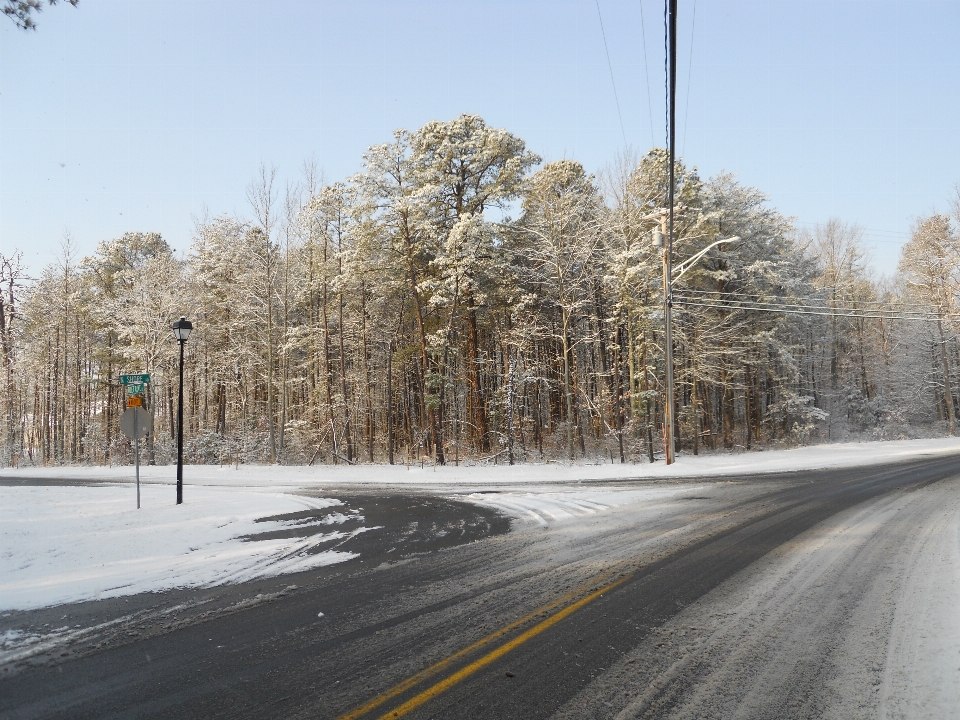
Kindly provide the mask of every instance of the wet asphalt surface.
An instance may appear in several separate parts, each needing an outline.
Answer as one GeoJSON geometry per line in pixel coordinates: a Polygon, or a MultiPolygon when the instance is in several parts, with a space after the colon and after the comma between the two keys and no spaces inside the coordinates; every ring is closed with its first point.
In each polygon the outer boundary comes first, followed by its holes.
{"type": "MultiPolygon", "coordinates": [[[[321,553],[335,545],[338,551],[357,553],[356,559],[302,573],[294,573],[231,585],[209,588],[183,589],[103,599],[28,611],[7,611],[0,616],[0,633],[13,629],[40,634],[66,626],[83,629],[94,628],[131,615],[132,619],[95,631],[64,648],[58,645],[54,654],[44,653],[0,667],[0,681],[28,667],[46,666],[199,623],[237,611],[293,594],[295,590],[349,574],[362,573],[386,564],[396,563],[510,531],[510,520],[490,509],[431,495],[358,493],[317,491],[316,495],[336,497],[341,503],[321,509],[266,516],[256,522],[280,520],[301,522],[303,526],[253,534],[241,538],[248,542],[326,533],[330,527],[316,522],[331,514],[346,514],[349,519],[335,524],[344,534],[363,526],[367,531],[311,546],[308,553],[321,553]]],[[[88,481],[48,479],[28,480],[0,477],[0,485],[29,486],[92,486],[116,484],[116,481],[88,481]]],[[[0,712],[5,695],[0,687],[0,712]]]]}
{"type": "MultiPolygon", "coordinates": [[[[128,618],[55,650],[3,668],[0,677],[0,713],[4,718],[205,717],[338,717],[407,678],[538,607],[568,566],[524,563],[523,558],[536,550],[536,540],[507,533],[511,521],[484,508],[428,495],[402,493],[349,495],[324,491],[363,513],[365,526],[382,525],[382,531],[362,533],[351,540],[358,559],[323,569],[222,588],[152,594],[7,615],[0,628],[53,626],[67,622],[85,627],[128,618]]],[[[892,466],[763,476],[769,490],[723,508],[723,521],[707,533],[678,540],[669,552],[606,568],[623,583],[411,712],[407,718],[547,718],[669,618],[767,553],[838,512],[889,492],[907,492],[960,474],[960,456],[892,466]]],[[[431,681],[417,684],[358,717],[380,717],[436,681],[477,659],[482,652],[461,657],[431,681]]],[[[613,708],[584,708],[582,717],[613,717],[613,708]]],[[[650,717],[667,716],[671,703],[653,704],[650,717]]],[[[543,618],[538,617],[503,636],[508,640],[543,618]]],[[[605,570],[601,553],[591,560],[597,571],[605,570]]]]}

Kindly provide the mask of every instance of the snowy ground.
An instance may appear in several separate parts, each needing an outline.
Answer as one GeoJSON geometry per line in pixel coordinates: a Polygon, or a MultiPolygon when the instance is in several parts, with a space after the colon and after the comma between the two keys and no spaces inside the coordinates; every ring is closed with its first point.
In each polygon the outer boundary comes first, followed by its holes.
{"type": "Polygon", "coordinates": [[[51,481],[69,477],[92,485],[0,485],[0,610],[23,609],[179,587],[206,586],[298,571],[348,559],[352,554],[329,549],[318,552],[316,547],[345,536],[336,525],[346,517],[333,511],[317,521],[329,526],[311,537],[245,541],[244,536],[287,527],[294,521],[256,522],[262,518],[337,505],[336,490],[351,486],[416,486],[494,508],[540,526],[590,517],[591,523],[619,506],[639,509],[678,494],[699,492],[704,485],[654,484],[646,487],[609,485],[615,479],[657,480],[735,476],[739,474],[864,465],[959,452],[960,442],[951,439],[818,446],[784,451],[681,458],[675,465],[558,465],[426,467],[388,466],[286,467],[272,466],[187,466],[184,505],[174,506],[173,467],[142,467],[142,509],[137,511],[130,467],[25,468],[0,470],[7,483],[51,481]]]}
{"type": "Polygon", "coordinates": [[[88,487],[29,486],[0,488],[0,538],[0,609],[24,609],[180,587],[221,584],[304,570],[348,559],[353,554],[333,550],[311,553],[314,547],[348,535],[336,529],[348,516],[333,511],[323,517],[324,530],[308,537],[243,541],[244,536],[304,525],[302,521],[256,521],[260,518],[338,505],[338,501],[261,491],[257,489],[190,487],[191,502],[178,506],[169,502],[169,489],[152,484],[142,489],[142,510],[131,507],[131,487],[120,484],[88,487]]]}
{"type": "MultiPolygon", "coordinates": [[[[496,585],[519,590],[477,596],[478,605],[524,596],[535,607],[566,591],[564,584],[594,576],[598,566],[653,560],[676,545],[711,536],[733,520],[732,507],[782,485],[783,478],[740,480],[744,474],[835,467],[852,467],[960,453],[957,439],[838,445],[762,453],[681,458],[676,465],[571,465],[456,467],[187,467],[184,506],[174,506],[173,467],[144,468],[143,509],[137,512],[130,467],[0,470],[0,607],[11,621],[31,615],[9,611],[172,588],[217,585],[312,568],[351,557],[334,549],[345,528],[372,529],[337,498],[392,492],[437,495],[492,507],[515,518],[514,532],[449,556],[480,553],[498,556],[496,585]],[[245,542],[245,536],[290,528],[293,522],[320,524],[313,536],[245,542]],[[298,512],[299,520],[257,520],[298,512]]],[[[888,494],[838,513],[777,548],[676,614],[582,690],[556,717],[717,717],[960,718],[960,477],[888,494]]],[[[66,625],[44,629],[13,623],[0,637],[0,667],[42,651],[55,654],[80,642],[97,643],[115,626],[124,634],[135,622],[124,616],[90,627],[66,625]]],[[[389,614],[416,617],[427,592],[438,603],[462,591],[462,576],[440,573],[436,582],[389,600],[389,614]]],[[[461,625],[463,607],[451,604],[451,629],[461,625]]],[[[256,587],[239,604],[261,600],[256,587]]],[[[492,614],[514,617],[508,604],[492,614]]],[[[435,612],[422,622],[446,621],[435,612]]],[[[458,637],[449,627],[441,636],[458,637]]]]}
{"type": "MultiPolygon", "coordinates": [[[[734,475],[873,465],[960,452],[960,438],[939,438],[935,439],[820,445],[795,449],[693,456],[682,454],[674,465],[639,463],[622,465],[618,463],[554,463],[515,465],[468,464],[440,466],[421,465],[297,466],[216,465],[186,466],[184,473],[186,485],[252,486],[267,487],[280,491],[293,490],[299,487],[321,487],[359,484],[374,485],[450,485],[455,486],[537,482],[556,483],[630,478],[644,480],[701,477],[726,477],[734,475]]],[[[80,480],[133,480],[132,466],[59,467],[0,468],[0,477],[31,478],[74,478],[80,480]]],[[[175,472],[174,466],[143,466],[141,470],[141,482],[172,484],[175,472]]]]}
{"type": "Polygon", "coordinates": [[[904,494],[887,495],[845,511],[787,543],[672,618],[632,652],[602,674],[554,719],[590,718],[593,707],[618,707],[617,720],[647,717],[743,719],[759,717],[888,718],[930,719],[960,718],[960,476],[904,494]]]}

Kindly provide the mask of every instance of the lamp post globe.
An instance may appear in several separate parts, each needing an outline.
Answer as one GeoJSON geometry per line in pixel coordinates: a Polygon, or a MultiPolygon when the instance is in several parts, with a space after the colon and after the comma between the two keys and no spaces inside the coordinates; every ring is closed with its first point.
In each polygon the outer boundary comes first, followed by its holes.
{"type": "Polygon", "coordinates": [[[180,319],[173,323],[172,327],[176,338],[182,343],[185,343],[188,339],[193,327],[191,322],[187,320],[183,315],[180,319]]]}
{"type": "Polygon", "coordinates": [[[184,347],[193,328],[192,323],[182,316],[179,320],[173,323],[172,328],[175,336],[179,343],[179,386],[177,432],[177,469],[176,504],[182,504],[183,500],[183,383],[184,347]]]}

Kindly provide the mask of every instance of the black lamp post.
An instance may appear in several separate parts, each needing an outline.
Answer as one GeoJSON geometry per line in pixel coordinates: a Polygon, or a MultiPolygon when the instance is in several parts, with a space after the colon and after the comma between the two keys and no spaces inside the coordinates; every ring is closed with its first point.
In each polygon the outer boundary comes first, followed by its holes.
{"type": "Polygon", "coordinates": [[[182,504],[183,500],[183,381],[184,347],[192,330],[192,323],[182,316],[179,320],[174,323],[172,327],[180,349],[178,417],[177,426],[178,430],[177,441],[177,485],[176,504],[182,504]]]}

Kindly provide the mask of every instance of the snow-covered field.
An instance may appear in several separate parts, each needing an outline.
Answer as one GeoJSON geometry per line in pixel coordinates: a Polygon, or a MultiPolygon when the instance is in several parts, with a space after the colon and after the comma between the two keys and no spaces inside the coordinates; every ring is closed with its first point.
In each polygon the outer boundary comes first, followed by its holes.
{"type": "Polygon", "coordinates": [[[625,478],[657,480],[735,476],[741,474],[863,465],[960,452],[960,442],[951,439],[818,446],[793,450],[681,458],[676,464],[473,466],[339,466],[335,467],[187,466],[184,505],[174,505],[173,467],[142,467],[142,509],[137,511],[130,467],[25,468],[0,470],[0,476],[27,481],[67,478],[100,483],[86,486],[39,485],[0,486],[0,609],[26,609],[70,602],[182,587],[214,585],[303,570],[348,559],[352,554],[330,550],[315,552],[315,545],[339,538],[336,512],[324,518],[330,529],[306,538],[242,541],[243,536],[289,527],[289,522],[255,522],[260,518],[337,505],[336,492],[350,486],[425,486],[436,492],[496,508],[520,519],[543,525],[589,517],[593,522],[616,506],[642,507],[675,494],[697,492],[704,486],[657,484],[646,487],[609,485],[603,481],[625,478]]]}
{"type": "Polygon", "coordinates": [[[335,527],[348,517],[335,511],[326,515],[323,522],[330,529],[304,538],[271,539],[245,542],[239,538],[304,524],[279,521],[257,522],[258,518],[337,505],[339,501],[243,488],[190,487],[190,503],[174,506],[170,489],[154,484],[142,488],[142,510],[136,510],[129,485],[104,485],[89,487],[24,486],[0,488],[0,538],[0,609],[23,609],[165,589],[235,582],[318,567],[352,557],[352,553],[329,550],[310,554],[311,548],[346,535],[335,527]]]}
{"type": "MultiPolygon", "coordinates": [[[[628,478],[649,480],[698,477],[727,477],[733,475],[845,467],[856,467],[960,452],[960,438],[938,438],[934,439],[820,445],[784,450],[691,456],[680,454],[676,463],[668,467],[663,462],[630,464],[606,463],[551,463],[508,466],[503,464],[424,466],[419,465],[299,466],[214,465],[186,466],[184,475],[186,485],[259,486],[284,491],[302,487],[321,487],[359,484],[370,485],[449,485],[454,486],[538,482],[555,483],[628,478]]],[[[133,480],[133,466],[111,467],[76,467],[0,468],[0,476],[24,478],[69,478],[93,480],[133,480]]],[[[142,466],[141,482],[173,484],[174,466],[142,466]]]]}

